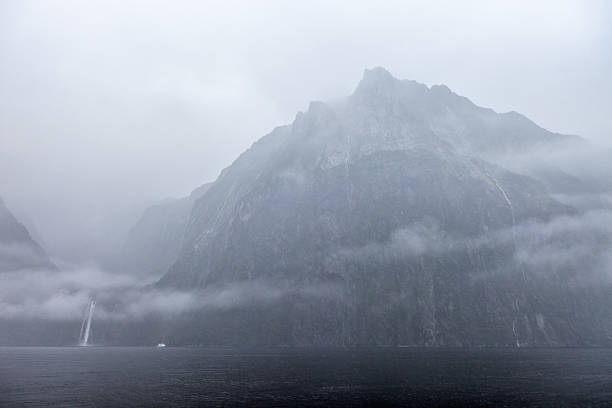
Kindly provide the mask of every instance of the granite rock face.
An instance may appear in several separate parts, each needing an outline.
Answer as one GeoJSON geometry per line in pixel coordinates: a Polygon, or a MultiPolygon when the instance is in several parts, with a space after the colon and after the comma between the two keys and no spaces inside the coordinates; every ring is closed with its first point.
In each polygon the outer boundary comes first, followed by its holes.
{"type": "Polygon", "coordinates": [[[477,106],[443,86],[431,86],[396,79],[379,67],[366,72],[354,94],[335,104],[314,102],[289,125],[277,128],[246,151],[194,202],[176,260],[156,286],[160,288],[201,291],[203,297],[213,289],[250,284],[261,294],[256,301],[193,312],[165,328],[168,337],[177,343],[356,344],[430,345],[506,345],[511,346],[608,344],[612,328],[607,298],[610,293],[608,286],[582,283],[599,279],[601,254],[611,247],[607,231],[592,235],[581,230],[582,212],[553,198],[546,186],[534,178],[505,170],[486,158],[561,143],[581,143],[580,138],[548,132],[518,113],[499,114],[477,106]],[[576,242],[590,249],[568,262],[555,262],[557,250],[571,249],[576,242]]]}

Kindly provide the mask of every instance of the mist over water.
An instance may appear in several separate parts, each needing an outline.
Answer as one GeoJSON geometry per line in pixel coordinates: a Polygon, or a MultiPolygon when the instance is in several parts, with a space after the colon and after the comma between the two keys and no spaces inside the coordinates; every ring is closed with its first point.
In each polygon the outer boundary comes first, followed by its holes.
{"type": "Polygon", "coordinates": [[[50,0],[25,2],[10,0],[0,3],[0,375],[0,406],[607,406],[611,405],[612,287],[612,124],[610,116],[612,57],[612,4],[604,0],[495,3],[483,1],[352,1],[293,3],[278,1],[143,2],[50,0]]]}

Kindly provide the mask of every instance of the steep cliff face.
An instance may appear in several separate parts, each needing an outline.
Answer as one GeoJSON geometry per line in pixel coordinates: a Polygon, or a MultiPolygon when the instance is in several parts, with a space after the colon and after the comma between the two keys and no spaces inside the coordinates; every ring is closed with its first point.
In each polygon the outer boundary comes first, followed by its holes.
{"type": "Polygon", "coordinates": [[[505,153],[527,149],[537,145],[562,143],[574,138],[547,132],[519,114],[500,114],[476,106],[442,86],[429,88],[416,82],[398,80],[382,69],[368,70],[354,94],[338,104],[314,103],[290,125],[275,129],[242,154],[194,204],[179,256],[158,285],[184,289],[221,287],[251,281],[274,288],[276,296],[268,302],[190,316],[180,330],[183,341],[188,342],[186,332],[197,342],[229,343],[245,336],[255,342],[329,344],[513,345],[606,343],[610,319],[600,306],[606,291],[592,292],[588,299],[571,284],[578,270],[535,265],[518,256],[531,248],[529,225],[547,225],[559,217],[573,217],[577,211],[550,198],[543,185],[531,178],[516,174],[481,159],[485,153],[505,153]],[[595,325],[595,319],[607,319],[605,324],[595,325]]]}
{"type": "Polygon", "coordinates": [[[14,271],[23,269],[44,268],[54,268],[48,256],[38,243],[33,240],[24,225],[19,222],[8,209],[0,197],[0,272],[14,271]]]}
{"type": "Polygon", "coordinates": [[[210,184],[204,184],[192,192],[189,196],[178,199],[171,199],[147,208],[137,222],[131,229],[125,242],[121,256],[122,266],[126,271],[142,275],[158,275],[164,273],[176,259],[181,247],[185,230],[191,211],[194,202],[206,192],[210,184]]]}

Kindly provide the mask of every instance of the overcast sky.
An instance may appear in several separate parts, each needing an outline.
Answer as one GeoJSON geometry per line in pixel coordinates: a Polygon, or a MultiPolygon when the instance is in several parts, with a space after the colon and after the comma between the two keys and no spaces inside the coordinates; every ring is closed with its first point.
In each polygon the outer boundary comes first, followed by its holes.
{"type": "Polygon", "coordinates": [[[0,193],[13,211],[37,229],[47,248],[57,255],[70,258],[83,245],[116,243],[122,232],[117,223],[129,224],[144,205],[169,196],[179,196],[212,179],[249,145],[277,125],[288,123],[313,100],[328,100],[351,93],[366,67],[384,66],[396,76],[431,84],[443,83],[478,104],[500,111],[517,110],[551,131],[578,134],[599,144],[612,145],[612,1],[397,1],[294,2],[222,1],[0,1],[0,193]]]}

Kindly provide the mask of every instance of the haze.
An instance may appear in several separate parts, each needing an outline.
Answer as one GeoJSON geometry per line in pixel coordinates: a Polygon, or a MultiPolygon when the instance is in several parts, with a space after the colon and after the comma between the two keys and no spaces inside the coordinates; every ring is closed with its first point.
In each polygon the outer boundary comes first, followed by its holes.
{"type": "Polygon", "coordinates": [[[117,249],[125,233],[145,206],[169,196],[183,196],[204,182],[210,181],[248,146],[276,126],[289,122],[314,99],[330,100],[350,94],[365,68],[382,65],[401,78],[410,78],[429,85],[443,83],[478,104],[500,111],[518,110],[549,130],[580,135],[598,144],[612,146],[612,123],[608,114],[612,92],[612,29],[609,24],[612,8],[607,1],[487,2],[354,2],[247,2],[3,1],[0,6],[0,196],[52,254],[73,261],[102,261],[117,249]]]}

